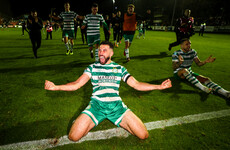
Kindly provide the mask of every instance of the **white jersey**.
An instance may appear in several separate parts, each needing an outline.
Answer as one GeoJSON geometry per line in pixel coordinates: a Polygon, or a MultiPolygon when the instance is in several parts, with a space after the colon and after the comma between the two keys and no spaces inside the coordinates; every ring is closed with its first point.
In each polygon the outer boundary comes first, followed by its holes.
{"type": "Polygon", "coordinates": [[[178,56],[181,55],[183,57],[184,61],[174,72],[175,73],[176,73],[180,70],[185,68],[187,69],[191,69],[190,66],[191,68],[194,59],[198,57],[197,54],[197,52],[193,49],[190,50],[190,51],[186,53],[181,50],[175,51],[172,56],[172,61],[175,62],[179,62],[178,56]]]}
{"type": "Polygon", "coordinates": [[[121,99],[119,95],[119,92],[120,82],[122,79],[125,83],[127,81],[130,76],[130,75],[127,71],[127,69],[120,65],[114,62],[112,62],[109,64],[107,64],[103,65],[98,62],[93,64],[92,64],[85,69],[84,73],[88,75],[91,79],[91,82],[93,86],[93,91],[92,95],[91,100],[108,101],[120,101],[121,99]]]}
{"type": "MultiPolygon", "coordinates": [[[[104,25],[106,24],[104,19],[102,15],[98,14],[94,15],[95,14],[88,14],[83,21],[83,25],[86,25],[87,23],[87,35],[100,35],[100,24],[102,23],[104,25]]],[[[107,25],[106,26],[107,28],[107,25]]]]}
{"type": "Polygon", "coordinates": [[[63,19],[63,30],[66,31],[72,30],[73,32],[74,28],[74,19],[76,19],[78,15],[74,12],[72,11],[68,11],[70,12],[63,12],[59,15],[60,16],[58,17],[63,19]]]}

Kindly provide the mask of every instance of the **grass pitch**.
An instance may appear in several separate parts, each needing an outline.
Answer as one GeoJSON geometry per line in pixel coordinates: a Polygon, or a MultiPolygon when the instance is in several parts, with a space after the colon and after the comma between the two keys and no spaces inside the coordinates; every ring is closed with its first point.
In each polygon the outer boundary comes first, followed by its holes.
{"type": "MultiPolygon", "coordinates": [[[[65,56],[66,49],[64,45],[61,41],[61,31],[53,32],[53,40],[45,40],[45,35],[44,33],[41,47],[38,51],[38,59],[33,59],[32,48],[28,35],[21,36],[21,29],[2,29],[0,32],[0,104],[1,111],[0,118],[0,145],[49,138],[56,138],[67,135],[73,121],[85,108],[88,104],[92,91],[92,87],[90,82],[77,91],[71,92],[55,91],[48,91],[44,90],[44,80],[50,80],[57,84],[64,84],[76,80],[83,72],[88,65],[94,62],[90,57],[87,44],[83,46],[79,32],[75,41],[74,52],[74,56],[65,56]]],[[[228,100],[216,95],[207,95],[196,88],[192,87],[189,83],[183,83],[176,80],[173,77],[171,58],[172,53],[180,48],[175,46],[170,52],[167,49],[169,43],[174,42],[176,33],[170,32],[147,31],[145,39],[134,39],[130,50],[131,61],[127,64],[123,55],[124,45],[124,40],[119,48],[115,48],[113,60],[119,64],[125,66],[128,70],[137,80],[155,84],[159,84],[169,77],[172,81],[173,87],[169,89],[161,91],[141,92],[134,90],[124,83],[121,84],[120,91],[120,95],[126,105],[138,116],[145,122],[161,120],[193,114],[229,109],[230,104],[228,100]]],[[[230,117],[222,117],[224,118],[215,119],[188,124],[149,131],[150,135],[148,139],[143,141],[133,136],[126,138],[114,138],[107,140],[89,141],[78,144],[73,144],[55,148],[53,149],[145,149],[230,149],[230,135],[230,117]]],[[[206,59],[211,54],[217,58],[215,62],[201,67],[192,66],[193,71],[210,78],[227,90],[230,90],[230,49],[230,35],[224,34],[206,34],[200,38],[197,33],[191,38],[192,46],[198,53],[199,58],[202,60],[206,59]]],[[[93,129],[93,131],[109,129],[116,127],[105,119],[100,125],[93,129]]],[[[103,33],[101,38],[104,39],[103,33]]]]}

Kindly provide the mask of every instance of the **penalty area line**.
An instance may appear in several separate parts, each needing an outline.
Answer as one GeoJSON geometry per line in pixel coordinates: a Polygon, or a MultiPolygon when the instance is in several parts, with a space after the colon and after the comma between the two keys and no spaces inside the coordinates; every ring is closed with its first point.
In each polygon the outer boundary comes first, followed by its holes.
{"type": "MultiPolygon", "coordinates": [[[[56,147],[59,146],[70,144],[79,143],[86,141],[102,140],[109,139],[115,137],[122,137],[126,138],[131,134],[127,132],[127,131],[121,128],[113,128],[111,129],[92,132],[89,132],[87,135],[77,142],[73,142],[69,140],[67,135],[63,136],[58,139],[43,139],[39,140],[16,143],[5,145],[0,146],[0,150],[7,150],[11,149],[18,150],[25,149],[38,150],[56,147]]],[[[230,116],[230,109],[225,109],[227,110],[224,110],[209,112],[198,114],[190,115],[163,120],[145,123],[147,130],[152,130],[172,126],[186,124],[200,121],[207,120],[229,116],[230,116]]]]}

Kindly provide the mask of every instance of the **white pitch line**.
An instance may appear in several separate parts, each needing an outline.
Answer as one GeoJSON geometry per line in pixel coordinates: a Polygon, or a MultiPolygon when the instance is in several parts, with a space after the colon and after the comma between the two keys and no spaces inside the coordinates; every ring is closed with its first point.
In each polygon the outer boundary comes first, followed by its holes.
{"type": "MultiPolygon", "coordinates": [[[[114,128],[112,129],[104,130],[100,131],[90,132],[87,135],[77,142],[73,142],[68,139],[67,135],[64,136],[59,138],[57,144],[52,144],[54,143],[54,139],[46,139],[16,143],[0,146],[0,150],[10,150],[8,149],[16,150],[20,150],[24,149],[29,150],[39,150],[44,149],[51,148],[68,144],[79,143],[86,141],[90,141],[99,140],[109,139],[115,137],[128,137],[130,134],[125,130],[121,128],[114,128]]],[[[150,130],[162,128],[178,125],[190,123],[217,118],[223,117],[230,116],[230,109],[226,109],[226,110],[217,111],[198,114],[191,115],[180,117],[172,118],[170,119],[151,122],[145,123],[147,130],[150,130]]]]}

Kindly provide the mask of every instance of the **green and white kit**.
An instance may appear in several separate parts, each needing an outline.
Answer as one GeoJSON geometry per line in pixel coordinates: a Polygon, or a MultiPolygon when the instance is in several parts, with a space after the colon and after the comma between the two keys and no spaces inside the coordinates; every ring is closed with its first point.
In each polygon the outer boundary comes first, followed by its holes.
{"type": "Polygon", "coordinates": [[[121,79],[125,82],[127,82],[127,81],[130,76],[130,75],[127,71],[127,69],[120,65],[114,62],[112,62],[108,64],[103,65],[97,62],[97,63],[92,64],[85,69],[84,73],[88,75],[91,79],[91,82],[93,86],[93,92],[91,98],[91,100],[88,106],[82,113],[86,114],[92,119],[96,127],[102,120],[107,119],[114,123],[115,125],[119,126],[120,122],[121,122],[124,115],[129,109],[127,107],[122,101],[121,97],[119,95],[119,90],[121,79]]]}

